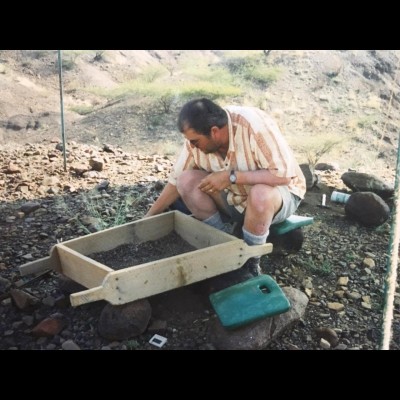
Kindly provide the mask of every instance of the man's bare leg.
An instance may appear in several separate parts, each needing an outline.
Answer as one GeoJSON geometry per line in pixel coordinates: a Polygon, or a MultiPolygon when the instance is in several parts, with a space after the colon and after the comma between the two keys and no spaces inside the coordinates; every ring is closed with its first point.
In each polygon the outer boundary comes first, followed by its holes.
{"type": "MultiPolygon", "coordinates": [[[[275,214],[279,211],[282,205],[282,198],[278,189],[267,185],[257,184],[252,187],[248,198],[246,212],[243,227],[242,229],[244,241],[249,245],[260,245],[266,243],[269,232],[269,228],[273,219],[275,214]]],[[[260,257],[253,257],[246,262],[246,267],[252,275],[257,275],[260,273],[260,257]]]]}
{"type": "Polygon", "coordinates": [[[220,192],[207,193],[199,189],[198,187],[202,179],[209,174],[205,171],[193,170],[187,170],[182,173],[178,179],[177,184],[177,189],[182,199],[187,207],[192,213],[194,217],[218,229],[224,230],[224,224],[222,221],[219,209],[223,208],[223,200],[220,192]]]}

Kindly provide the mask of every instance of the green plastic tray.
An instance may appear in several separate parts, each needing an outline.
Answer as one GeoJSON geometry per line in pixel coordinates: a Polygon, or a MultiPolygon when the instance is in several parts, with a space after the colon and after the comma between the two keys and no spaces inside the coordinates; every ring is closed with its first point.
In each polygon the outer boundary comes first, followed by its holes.
{"type": "Polygon", "coordinates": [[[223,326],[229,329],[233,329],[260,319],[280,314],[288,311],[291,307],[290,303],[281,289],[275,281],[268,275],[261,275],[230,287],[218,292],[214,293],[209,296],[211,303],[223,326]]]}
{"type": "Polygon", "coordinates": [[[296,229],[303,226],[309,225],[313,223],[314,219],[313,217],[307,217],[295,215],[289,216],[286,220],[281,223],[273,225],[270,226],[270,232],[275,235],[281,235],[286,233],[294,229],[296,229]]]}

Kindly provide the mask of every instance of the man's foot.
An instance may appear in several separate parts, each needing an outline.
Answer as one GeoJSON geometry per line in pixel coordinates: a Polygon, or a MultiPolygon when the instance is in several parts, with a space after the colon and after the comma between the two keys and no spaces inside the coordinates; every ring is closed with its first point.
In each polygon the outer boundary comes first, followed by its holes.
{"type": "Polygon", "coordinates": [[[247,261],[241,269],[246,269],[253,277],[258,276],[261,274],[260,261],[260,257],[253,257],[247,260],[247,261]]]}
{"type": "Polygon", "coordinates": [[[237,284],[248,280],[261,274],[260,265],[259,267],[260,258],[250,258],[242,267],[236,270],[213,277],[199,283],[202,288],[206,292],[210,294],[224,289],[237,284]]]}

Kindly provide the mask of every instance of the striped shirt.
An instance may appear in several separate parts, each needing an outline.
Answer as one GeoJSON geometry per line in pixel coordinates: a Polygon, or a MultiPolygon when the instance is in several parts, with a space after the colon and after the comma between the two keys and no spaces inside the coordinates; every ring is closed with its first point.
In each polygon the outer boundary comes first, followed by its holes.
{"type": "MultiPolygon", "coordinates": [[[[217,153],[206,154],[197,148],[191,146],[189,141],[185,140],[184,146],[167,181],[176,186],[177,178],[183,170],[198,169],[213,172],[225,170],[248,171],[267,169],[277,176],[292,178],[288,186],[290,192],[303,199],[306,191],[306,184],[304,176],[292,152],[275,121],[263,111],[254,107],[228,106],[224,108],[228,115],[229,147],[225,160],[217,153]]],[[[252,186],[231,184],[226,188],[228,204],[235,206],[239,212],[243,212],[246,208],[248,192],[252,186]]]]}

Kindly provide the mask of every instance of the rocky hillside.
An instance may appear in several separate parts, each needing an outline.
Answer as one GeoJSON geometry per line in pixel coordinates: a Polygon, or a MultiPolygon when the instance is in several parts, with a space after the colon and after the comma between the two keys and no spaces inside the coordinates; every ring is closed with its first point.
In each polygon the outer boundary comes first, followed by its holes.
{"type": "MultiPolygon", "coordinates": [[[[287,137],[303,161],[320,156],[321,147],[327,142],[336,142],[330,152],[324,153],[320,161],[337,161],[342,168],[362,169],[370,172],[391,168],[395,162],[400,118],[399,57],[399,51],[342,50],[272,51],[266,55],[261,51],[200,51],[101,50],[95,51],[63,51],[64,103],[67,139],[99,145],[106,143],[123,146],[124,150],[135,151],[140,149],[149,153],[174,153],[182,138],[175,128],[176,112],[187,99],[208,94],[224,104],[233,102],[261,107],[271,113],[278,121],[287,137]]],[[[35,142],[60,136],[60,102],[57,52],[40,50],[21,51],[0,51],[0,144],[35,142]]]]}

